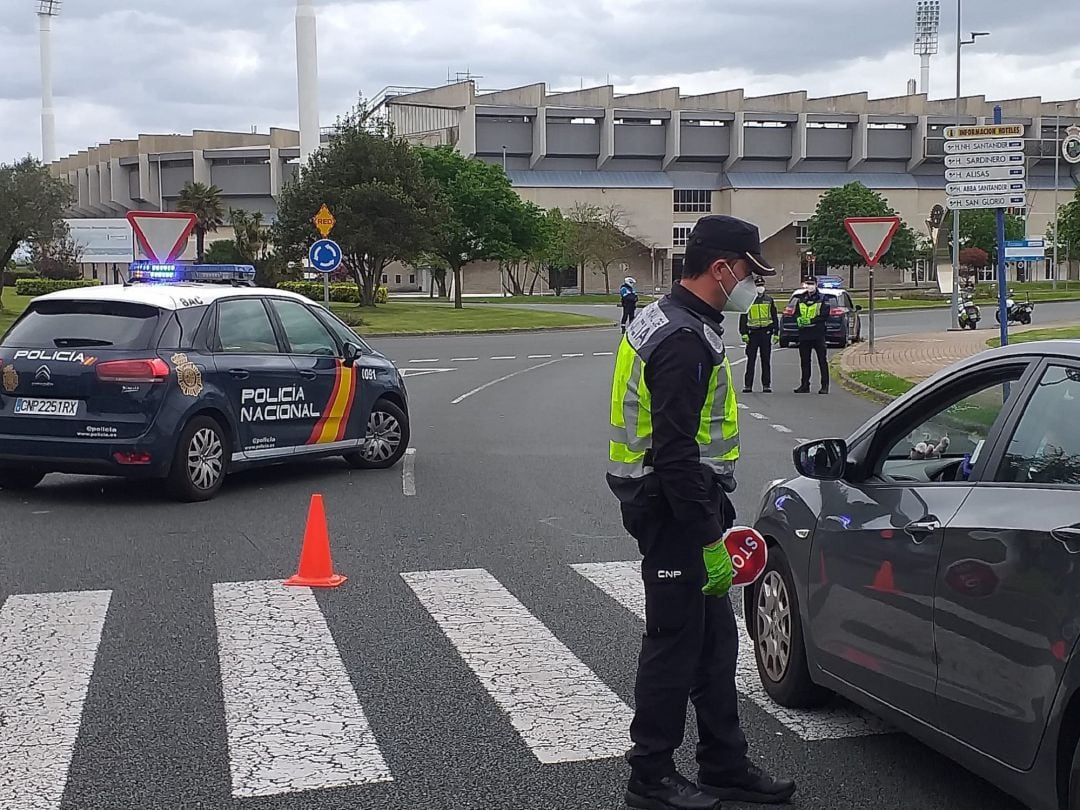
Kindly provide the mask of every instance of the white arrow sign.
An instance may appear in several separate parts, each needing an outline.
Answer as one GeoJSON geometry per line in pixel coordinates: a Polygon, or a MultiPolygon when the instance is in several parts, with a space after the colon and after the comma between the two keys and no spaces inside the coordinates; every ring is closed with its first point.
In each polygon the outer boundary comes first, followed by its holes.
{"type": "Polygon", "coordinates": [[[950,196],[973,195],[986,195],[1019,194],[1026,192],[1026,181],[998,181],[967,183],[947,183],[946,188],[946,194],[950,196]]]}
{"type": "Polygon", "coordinates": [[[945,178],[948,183],[969,182],[981,182],[999,180],[1023,180],[1026,176],[1026,167],[1022,164],[1014,166],[984,167],[949,169],[945,172],[945,178]]]}
{"type": "Polygon", "coordinates": [[[947,155],[945,159],[945,167],[952,168],[993,167],[1017,165],[1024,165],[1026,157],[1023,152],[1008,152],[1004,153],[947,155]]]}
{"type": "Polygon", "coordinates": [[[1021,208],[1026,206],[1026,195],[992,195],[947,197],[947,206],[953,210],[966,210],[1016,207],[1021,208]]]}
{"type": "Polygon", "coordinates": [[[986,140],[954,141],[945,141],[944,146],[945,154],[989,153],[1019,151],[1024,151],[1024,141],[1015,139],[988,139],[986,140]]]}

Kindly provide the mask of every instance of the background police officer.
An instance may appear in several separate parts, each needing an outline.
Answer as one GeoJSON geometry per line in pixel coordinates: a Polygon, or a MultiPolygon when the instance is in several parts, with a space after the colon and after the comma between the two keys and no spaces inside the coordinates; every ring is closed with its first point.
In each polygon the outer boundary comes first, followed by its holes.
{"type": "Polygon", "coordinates": [[[634,319],[638,300],[638,296],[634,286],[637,281],[633,278],[629,276],[625,278],[620,290],[620,298],[623,311],[622,322],[622,329],[624,333],[627,327],[634,319]]]}
{"type": "Polygon", "coordinates": [[[743,393],[752,393],[757,357],[761,357],[763,393],[772,393],[771,352],[773,342],[778,340],[779,332],[779,320],[774,300],[766,292],[764,277],[756,276],[755,281],[757,297],[747,313],[740,316],[739,329],[746,348],[747,357],[743,393]]]}
{"type": "Polygon", "coordinates": [[[819,394],[829,394],[830,379],[827,356],[826,335],[826,324],[829,312],[824,298],[818,290],[817,281],[814,276],[806,276],[804,280],[804,292],[798,299],[795,309],[796,323],[799,329],[798,339],[801,365],[801,384],[793,393],[800,394],[810,393],[811,363],[812,355],[817,354],[820,378],[819,394]]]}
{"type": "Polygon", "coordinates": [[[646,622],[635,689],[636,712],[630,730],[633,746],[626,756],[632,771],[625,799],[631,808],[675,808],[707,810],[720,801],[785,802],[796,789],[792,781],[773,779],[751,763],[739,723],[735,673],[739,638],[728,594],[732,577],[732,563],[721,539],[736,517],[728,495],[735,490],[735,465],[740,453],[735,395],[722,337],[722,312],[745,313],[758,297],[750,272],[775,273],[762,256],[757,227],[726,215],[701,218],[688,238],[682,276],[669,295],[641,310],[620,344],[613,383],[608,484],[620,501],[624,525],[640,546],[646,602],[646,622]],[[683,742],[687,702],[693,699],[699,726],[697,786],[676,772],[672,754],[683,742]],[[640,396],[644,381],[649,397],[640,396]]]}

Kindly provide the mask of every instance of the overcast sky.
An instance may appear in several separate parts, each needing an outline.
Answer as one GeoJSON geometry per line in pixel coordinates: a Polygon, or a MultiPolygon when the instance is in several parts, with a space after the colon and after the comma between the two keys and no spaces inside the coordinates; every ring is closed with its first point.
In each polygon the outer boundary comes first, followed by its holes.
{"type": "MultiPolygon", "coordinates": [[[[388,85],[429,86],[446,83],[447,75],[471,70],[481,88],[501,89],[545,80],[552,91],[612,82],[619,93],[679,85],[686,94],[745,87],[753,95],[804,89],[814,96],[868,90],[872,97],[904,94],[907,80],[918,76],[918,58],[911,54],[915,0],[546,0],[410,0],[375,2],[319,0],[320,101],[324,125],[362,94],[371,97],[388,85]]],[[[67,0],[55,26],[57,148],[61,156],[112,138],[129,138],[141,133],[188,133],[195,128],[266,132],[270,126],[296,127],[293,0],[67,0]]],[[[966,0],[964,29],[993,32],[965,51],[965,92],[996,98],[1041,95],[1046,101],[1080,97],[1080,3],[1075,0],[966,0]]],[[[0,0],[0,48],[7,69],[0,73],[0,162],[40,151],[37,0],[0,0]]],[[[943,0],[942,51],[932,62],[931,97],[952,97],[954,85],[955,0],[943,0]]]]}

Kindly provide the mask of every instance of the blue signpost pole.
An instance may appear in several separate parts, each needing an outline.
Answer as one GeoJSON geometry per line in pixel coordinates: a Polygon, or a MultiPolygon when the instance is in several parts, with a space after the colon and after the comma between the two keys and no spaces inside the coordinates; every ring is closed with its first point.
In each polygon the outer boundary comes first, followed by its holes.
{"type": "MultiPolygon", "coordinates": [[[[1007,280],[1006,275],[1005,238],[1005,210],[997,207],[996,212],[997,273],[1000,340],[1001,346],[1008,346],[1008,327],[1006,297],[1007,280]]],[[[994,124],[1002,124],[1002,106],[994,106],[994,124]]]]}

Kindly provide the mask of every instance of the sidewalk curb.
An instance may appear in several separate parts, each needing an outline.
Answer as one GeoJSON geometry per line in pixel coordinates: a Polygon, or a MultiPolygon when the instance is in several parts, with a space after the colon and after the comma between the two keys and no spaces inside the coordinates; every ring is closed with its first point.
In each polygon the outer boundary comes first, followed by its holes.
{"type": "Polygon", "coordinates": [[[360,337],[366,340],[375,340],[383,338],[422,337],[442,337],[475,336],[538,333],[586,331],[595,331],[603,329],[614,329],[618,326],[609,322],[595,325],[580,325],[537,327],[510,328],[486,330],[464,330],[436,332],[384,332],[372,333],[356,332],[360,337]]]}

